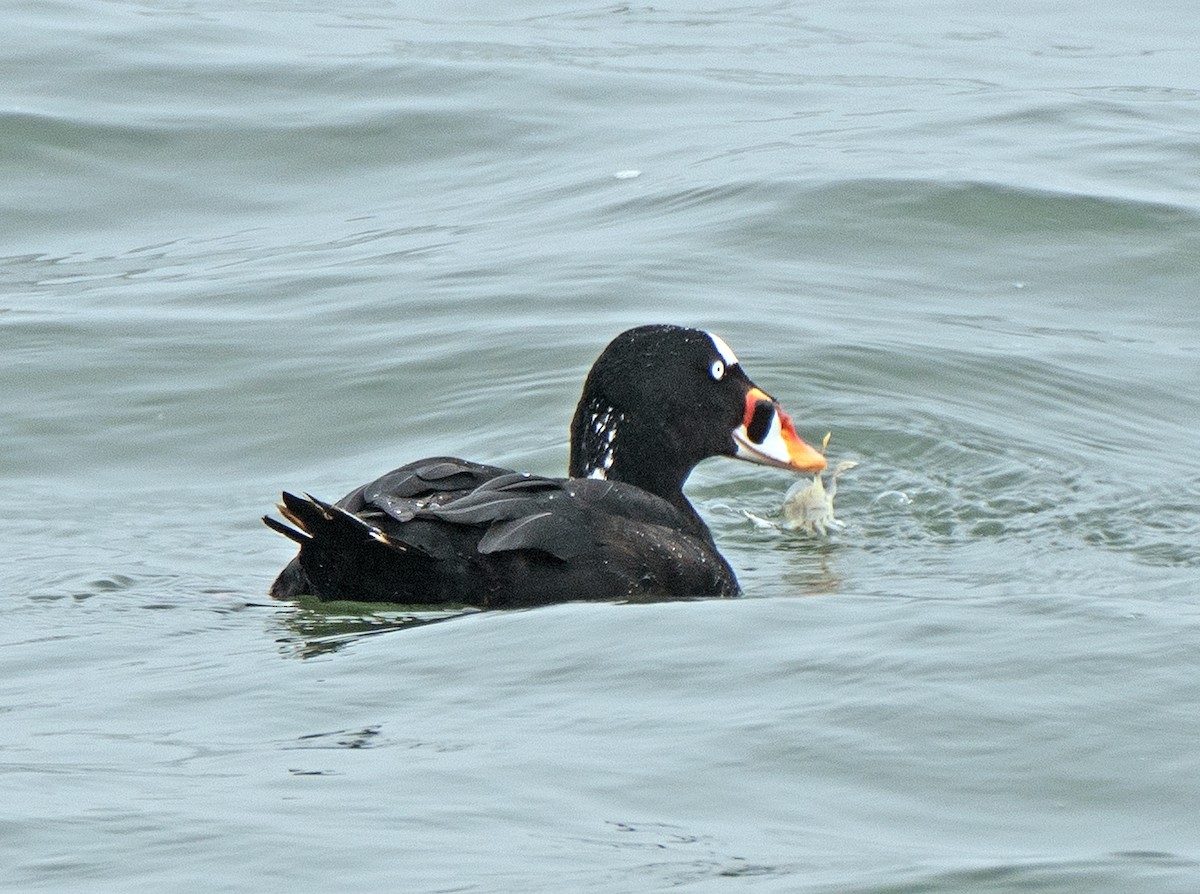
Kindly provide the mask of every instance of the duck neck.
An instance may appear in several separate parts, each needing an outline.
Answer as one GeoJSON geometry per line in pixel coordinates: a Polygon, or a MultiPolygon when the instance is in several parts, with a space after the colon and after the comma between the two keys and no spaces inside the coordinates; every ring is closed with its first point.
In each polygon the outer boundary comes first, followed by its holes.
{"type": "Polygon", "coordinates": [[[571,453],[568,473],[570,477],[595,478],[628,484],[664,499],[682,512],[696,530],[707,531],[707,527],[684,494],[682,488],[697,460],[682,453],[680,444],[674,443],[659,430],[641,423],[637,418],[597,400],[580,403],[571,426],[571,453]]]}

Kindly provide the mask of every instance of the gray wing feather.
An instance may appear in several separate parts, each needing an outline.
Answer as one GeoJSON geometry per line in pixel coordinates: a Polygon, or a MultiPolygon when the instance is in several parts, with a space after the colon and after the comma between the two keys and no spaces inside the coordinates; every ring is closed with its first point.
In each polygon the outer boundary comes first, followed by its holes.
{"type": "Polygon", "coordinates": [[[483,554],[524,549],[538,550],[565,561],[587,549],[591,542],[577,525],[564,524],[563,520],[547,511],[493,524],[479,541],[478,550],[483,554]]]}

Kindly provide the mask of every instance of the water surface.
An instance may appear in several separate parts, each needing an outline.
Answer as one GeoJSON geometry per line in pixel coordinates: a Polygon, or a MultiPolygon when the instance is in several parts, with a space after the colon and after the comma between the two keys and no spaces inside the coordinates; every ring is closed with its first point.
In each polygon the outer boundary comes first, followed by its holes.
{"type": "Polygon", "coordinates": [[[15,890],[156,891],[197,881],[215,891],[397,887],[408,891],[1196,891],[1200,878],[1196,833],[1200,569],[1200,328],[1195,315],[1200,233],[1197,48],[1186,4],[1014,6],[991,12],[951,0],[916,10],[895,3],[641,6],[339,4],[16,4],[6,15],[12,48],[1,61],[0,167],[5,173],[0,271],[0,478],[8,621],[0,645],[3,882],[15,890]],[[718,331],[812,441],[832,431],[831,455],[861,463],[840,482],[841,533],[817,543],[751,526],[742,510],[775,518],[788,475],[720,460],[701,466],[688,489],[743,583],[744,599],[643,605],[566,605],[390,629],[396,618],[326,618],[264,597],[290,546],[258,523],[283,487],[334,498],[403,461],[444,452],[554,475],[565,468],[567,424],[589,363],[617,331],[644,322],[678,322],[718,331]]]}

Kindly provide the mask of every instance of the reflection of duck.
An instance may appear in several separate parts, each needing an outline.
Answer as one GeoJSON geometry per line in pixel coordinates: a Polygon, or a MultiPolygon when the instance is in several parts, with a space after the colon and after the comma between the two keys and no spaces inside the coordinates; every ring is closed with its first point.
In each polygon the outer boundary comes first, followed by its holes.
{"type": "Polygon", "coordinates": [[[751,382],[725,342],[708,332],[671,326],[646,326],[626,331],[611,342],[591,369],[571,425],[570,479],[544,478],[443,456],[407,464],[352,492],[335,505],[285,493],[279,509],[291,526],[266,516],[264,522],[300,545],[300,553],[275,580],[270,594],[285,599],[309,592],[321,598],[420,604],[458,603],[496,607],[633,597],[728,596],[739,592],[734,572],[716,549],[710,531],[681,491],[693,467],[704,458],[723,455],[804,472],[822,471],[826,459],[799,438],[781,406],[751,382]]]}

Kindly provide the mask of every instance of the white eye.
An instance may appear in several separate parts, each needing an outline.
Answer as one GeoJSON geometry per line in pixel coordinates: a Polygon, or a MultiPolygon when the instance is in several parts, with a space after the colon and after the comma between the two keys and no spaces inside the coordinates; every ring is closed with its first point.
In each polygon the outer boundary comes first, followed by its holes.
{"type": "Polygon", "coordinates": [[[710,366],[710,373],[714,380],[718,381],[722,380],[726,370],[724,362],[720,359],[715,359],[710,366]]]}

